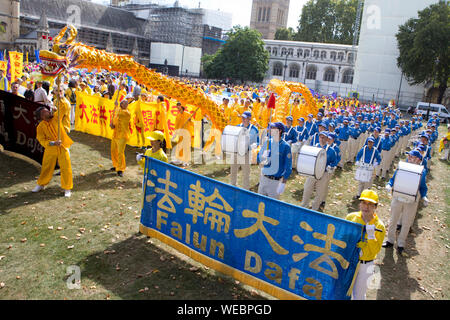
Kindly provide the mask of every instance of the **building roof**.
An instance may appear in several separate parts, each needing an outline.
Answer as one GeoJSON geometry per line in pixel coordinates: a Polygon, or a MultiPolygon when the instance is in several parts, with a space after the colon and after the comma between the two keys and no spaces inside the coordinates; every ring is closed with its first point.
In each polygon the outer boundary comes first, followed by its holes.
{"type": "Polygon", "coordinates": [[[20,4],[21,16],[39,19],[45,11],[48,20],[50,21],[74,24],[79,15],[80,26],[115,30],[137,34],[142,34],[145,21],[136,18],[133,13],[117,8],[110,7],[88,1],[76,0],[22,0],[20,4]]]}

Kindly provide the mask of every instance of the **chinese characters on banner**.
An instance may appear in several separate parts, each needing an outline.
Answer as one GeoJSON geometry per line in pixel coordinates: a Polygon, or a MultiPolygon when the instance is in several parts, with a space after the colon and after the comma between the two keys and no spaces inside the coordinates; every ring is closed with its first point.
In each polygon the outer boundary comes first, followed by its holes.
{"type": "Polygon", "coordinates": [[[34,115],[34,113],[41,105],[5,91],[0,90],[0,144],[7,150],[22,154],[42,164],[43,154],[44,150],[40,143],[36,140],[36,128],[38,123],[34,115]]]}
{"type": "MultiPolygon", "coordinates": [[[[167,148],[171,147],[170,140],[173,136],[175,131],[175,124],[178,113],[176,106],[176,102],[170,101],[169,110],[161,110],[162,107],[166,108],[166,103],[161,106],[154,102],[148,102],[136,101],[129,104],[128,109],[131,113],[130,136],[128,143],[131,146],[141,147],[149,145],[149,140],[146,139],[152,131],[163,128],[166,135],[167,148]]],[[[111,139],[113,132],[109,125],[112,117],[114,116],[114,100],[77,92],[77,96],[75,122],[75,130],[111,139]]],[[[195,108],[188,105],[188,110],[195,108]]]]}
{"type": "Polygon", "coordinates": [[[11,83],[15,81],[22,76],[23,72],[23,53],[12,51],[10,51],[9,54],[10,67],[11,83]]]}
{"type": "Polygon", "coordinates": [[[281,299],[350,299],[348,295],[359,258],[359,250],[357,246],[362,234],[362,226],[358,224],[324,214],[299,207],[231,186],[151,158],[147,158],[144,179],[144,199],[141,218],[140,232],[160,240],[198,261],[225,274],[281,299]]]}

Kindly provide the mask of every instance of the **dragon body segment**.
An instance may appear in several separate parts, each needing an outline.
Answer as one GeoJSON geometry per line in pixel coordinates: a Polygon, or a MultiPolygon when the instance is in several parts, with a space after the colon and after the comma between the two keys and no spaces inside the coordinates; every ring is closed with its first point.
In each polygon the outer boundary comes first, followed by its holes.
{"type": "Polygon", "coordinates": [[[283,122],[285,121],[285,119],[289,112],[289,101],[290,97],[293,92],[301,93],[306,102],[305,106],[301,108],[300,112],[300,116],[306,118],[308,114],[312,114],[316,116],[318,112],[318,108],[314,99],[308,87],[301,83],[282,81],[278,79],[272,79],[268,85],[268,89],[276,93],[278,96],[276,103],[275,111],[274,116],[274,121],[283,122]]]}
{"type": "Polygon", "coordinates": [[[182,82],[167,77],[161,74],[149,69],[135,61],[132,56],[111,53],[80,43],[73,42],[77,34],[76,28],[69,25],[70,31],[69,36],[64,43],[60,42],[67,30],[66,26],[54,40],[52,51],[40,51],[40,59],[42,60],[41,73],[47,76],[55,76],[63,70],[61,69],[73,68],[104,69],[124,73],[132,77],[136,81],[163,94],[179,101],[183,104],[190,104],[200,108],[202,112],[208,116],[216,128],[222,131],[227,124],[225,117],[223,113],[215,102],[207,97],[203,91],[182,82]]]}

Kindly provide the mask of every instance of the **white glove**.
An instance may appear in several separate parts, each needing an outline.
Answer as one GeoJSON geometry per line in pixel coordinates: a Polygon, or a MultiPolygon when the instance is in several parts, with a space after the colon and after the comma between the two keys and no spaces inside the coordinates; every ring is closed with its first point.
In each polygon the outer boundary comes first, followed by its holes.
{"type": "Polygon", "coordinates": [[[425,207],[428,206],[429,202],[429,199],[426,197],[424,197],[423,200],[423,204],[425,207]]]}
{"type": "Polygon", "coordinates": [[[284,191],[286,184],[280,181],[280,182],[277,188],[277,191],[276,191],[278,195],[281,195],[284,191]]]}
{"type": "Polygon", "coordinates": [[[330,166],[329,164],[326,168],[326,172],[332,173],[333,172],[335,168],[330,166]]]}
{"type": "Polygon", "coordinates": [[[368,236],[367,239],[369,240],[373,240],[377,239],[375,237],[375,225],[366,225],[365,228],[366,228],[367,236],[368,236]]]}
{"type": "Polygon", "coordinates": [[[269,156],[269,150],[265,150],[262,155],[263,158],[267,159],[269,156]]]}
{"type": "Polygon", "coordinates": [[[256,149],[258,145],[256,144],[258,143],[254,143],[250,145],[251,150],[252,149],[256,149]]]}
{"type": "Polygon", "coordinates": [[[144,155],[139,153],[139,154],[136,155],[136,161],[138,162],[142,159],[144,155]]]}
{"type": "Polygon", "coordinates": [[[391,192],[392,191],[392,187],[388,184],[387,183],[386,187],[385,187],[388,192],[391,192]]]}

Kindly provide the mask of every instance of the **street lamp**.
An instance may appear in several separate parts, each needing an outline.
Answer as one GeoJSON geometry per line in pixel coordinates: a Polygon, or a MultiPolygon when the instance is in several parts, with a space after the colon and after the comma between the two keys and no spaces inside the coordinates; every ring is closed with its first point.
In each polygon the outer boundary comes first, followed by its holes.
{"type": "Polygon", "coordinates": [[[283,81],[285,81],[285,77],[287,66],[288,68],[287,64],[287,60],[290,55],[292,55],[289,51],[287,52],[286,53],[285,63],[284,66],[283,81]]]}
{"type": "Polygon", "coordinates": [[[440,57],[436,58],[433,70],[433,81],[430,89],[429,100],[429,109],[428,107],[426,118],[427,116],[427,121],[429,120],[429,116],[431,107],[432,90],[433,88],[434,90],[434,86],[436,71],[437,66],[439,63],[439,58],[440,57]]]}

